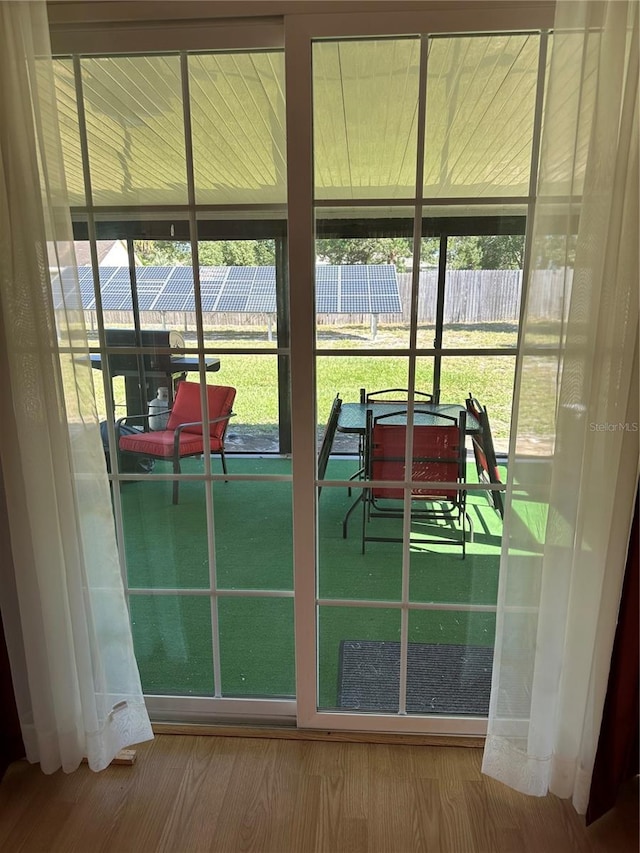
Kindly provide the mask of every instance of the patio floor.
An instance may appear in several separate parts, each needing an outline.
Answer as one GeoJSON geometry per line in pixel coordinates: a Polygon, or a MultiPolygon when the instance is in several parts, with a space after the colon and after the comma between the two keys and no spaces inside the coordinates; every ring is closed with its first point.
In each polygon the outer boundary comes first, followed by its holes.
{"type": "MultiPolygon", "coordinates": [[[[200,696],[213,695],[213,646],[218,646],[223,696],[295,696],[293,620],[293,598],[264,595],[238,596],[238,590],[292,591],[293,587],[291,482],[255,481],[214,482],[213,486],[214,534],[216,564],[218,641],[214,644],[211,598],[196,591],[210,588],[208,542],[203,482],[182,482],[178,506],[171,504],[171,483],[151,476],[122,488],[125,546],[135,647],[145,692],[200,696]]],[[[494,605],[496,598],[502,523],[483,491],[470,497],[469,506],[476,534],[463,561],[459,549],[412,545],[410,571],[410,602],[447,603],[448,609],[412,609],[409,622],[409,642],[492,646],[495,615],[485,610],[469,610],[468,605],[494,605]]],[[[351,501],[344,488],[324,488],[320,499],[318,581],[320,598],[347,601],[400,601],[402,589],[401,546],[397,543],[370,543],[365,556],[361,552],[359,511],[355,513],[347,540],[342,538],[342,518],[351,501]]],[[[400,611],[394,607],[326,606],[319,608],[320,705],[326,709],[338,706],[339,645],[344,641],[398,641],[400,628],[400,611]]],[[[239,456],[229,458],[229,472],[246,474],[289,473],[291,460],[277,457],[239,456]]],[[[326,476],[330,479],[347,479],[358,463],[353,459],[331,458],[326,476]]],[[[191,470],[198,470],[199,460],[190,460],[191,470]]]]}

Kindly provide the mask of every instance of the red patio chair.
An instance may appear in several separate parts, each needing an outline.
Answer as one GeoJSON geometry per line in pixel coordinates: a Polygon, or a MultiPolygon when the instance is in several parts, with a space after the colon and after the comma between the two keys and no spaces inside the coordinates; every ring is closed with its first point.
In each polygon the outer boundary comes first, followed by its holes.
{"type": "MultiPolygon", "coordinates": [[[[131,453],[153,458],[171,460],[173,464],[173,473],[180,474],[180,460],[185,457],[202,455],[204,451],[203,422],[200,384],[184,381],[179,383],[167,425],[165,430],[144,432],[134,435],[120,435],[119,427],[125,421],[148,419],[150,415],[137,415],[121,418],[116,425],[119,453],[131,453]]],[[[209,425],[209,445],[211,452],[220,454],[223,472],[227,473],[226,460],[224,450],[224,439],[237,389],[227,386],[207,385],[209,425]]],[[[173,483],[173,503],[178,504],[179,479],[173,483]]]]}
{"type": "MultiPolygon", "coordinates": [[[[443,535],[436,538],[419,538],[414,541],[424,544],[456,545],[461,547],[464,559],[466,539],[466,491],[464,487],[466,473],[465,452],[465,413],[461,412],[459,419],[441,414],[433,413],[433,424],[413,425],[413,456],[411,464],[411,481],[416,482],[435,483],[442,482],[459,484],[451,488],[436,486],[414,486],[411,491],[411,519],[430,521],[446,520],[452,522],[451,528],[442,528],[443,535]]],[[[397,412],[375,417],[369,411],[367,419],[366,452],[366,479],[373,481],[404,481],[406,477],[405,445],[406,441],[406,426],[388,422],[407,413],[397,412]]],[[[372,536],[367,534],[367,526],[371,518],[391,518],[402,517],[404,510],[404,490],[400,487],[378,486],[366,488],[363,493],[362,554],[367,541],[402,541],[396,537],[372,536]]]]}

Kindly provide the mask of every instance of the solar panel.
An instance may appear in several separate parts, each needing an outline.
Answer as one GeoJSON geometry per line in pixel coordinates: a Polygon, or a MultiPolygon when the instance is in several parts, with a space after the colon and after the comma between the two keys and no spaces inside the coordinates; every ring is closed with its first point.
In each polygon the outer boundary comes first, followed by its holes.
{"type": "Polygon", "coordinates": [[[255,312],[276,313],[276,296],[275,277],[273,281],[255,281],[247,300],[246,307],[246,312],[255,312]]]}
{"type": "Polygon", "coordinates": [[[140,311],[146,311],[151,310],[152,306],[155,301],[157,297],[157,292],[148,293],[138,294],[138,307],[140,311]]]}
{"type": "Polygon", "coordinates": [[[93,287],[92,280],[83,284],[81,280],[81,268],[67,267],[57,271],[51,271],[51,291],[53,304],[55,309],[60,309],[65,306],[71,309],[78,309],[80,305],[84,308],[86,302],[93,298],[93,287]],[[78,301],[78,293],[80,298],[78,301]]]}
{"type": "Polygon", "coordinates": [[[392,265],[372,266],[368,267],[371,314],[389,313],[402,313],[402,308],[398,288],[396,268],[392,265]]]}
{"type": "Polygon", "coordinates": [[[84,309],[95,309],[95,293],[94,288],[93,273],[91,268],[81,268],[79,271],[79,276],[80,290],[82,305],[84,309]]]}
{"type": "Polygon", "coordinates": [[[78,275],[79,283],[82,285],[86,283],[90,283],[93,287],[93,271],[91,267],[78,267],[78,275]]]}
{"type": "Polygon", "coordinates": [[[170,279],[164,286],[160,292],[160,294],[181,294],[186,296],[189,293],[193,291],[193,282],[189,282],[181,280],[176,280],[170,279]]]}
{"type": "Polygon", "coordinates": [[[246,307],[248,294],[245,282],[235,282],[227,281],[223,291],[220,296],[216,307],[216,311],[225,312],[223,311],[234,312],[246,312],[246,307]]]}
{"type": "Polygon", "coordinates": [[[367,280],[367,266],[347,265],[341,265],[339,268],[340,274],[343,284],[346,282],[362,282],[367,280]]]}
{"type": "Polygon", "coordinates": [[[316,282],[325,281],[331,282],[333,281],[338,282],[338,275],[339,267],[320,264],[316,266],[316,282]]]}
{"type": "Polygon", "coordinates": [[[116,281],[115,283],[111,280],[104,284],[102,282],[100,289],[102,293],[113,292],[127,293],[131,294],[131,288],[129,283],[124,284],[116,281]]]}
{"type": "Polygon", "coordinates": [[[398,290],[396,268],[392,265],[337,265],[333,266],[319,264],[316,268],[316,313],[401,313],[401,308],[398,290]]]}
{"type": "Polygon", "coordinates": [[[136,267],[136,279],[138,283],[153,281],[160,281],[165,282],[171,274],[174,268],[172,267],[155,267],[145,266],[143,267],[136,267]]]}
{"type": "Polygon", "coordinates": [[[370,308],[370,302],[368,298],[368,294],[359,294],[356,293],[344,295],[343,294],[340,305],[340,313],[371,313],[370,308]]]}
{"type": "Polygon", "coordinates": [[[114,273],[108,280],[108,284],[111,285],[124,287],[130,289],[130,277],[127,270],[123,272],[118,271],[114,273]]]}
{"type": "Polygon", "coordinates": [[[334,286],[329,283],[321,283],[316,286],[316,313],[338,313],[338,301],[337,280],[334,286]]]}
{"type": "MultiPolygon", "coordinates": [[[[316,269],[316,313],[402,313],[396,271],[394,265],[335,265],[317,264],[316,269]]],[[[200,267],[200,289],[202,310],[206,312],[276,312],[276,275],[274,266],[256,267],[200,267]]],[[[143,311],[195,311],[193,273],[191,267],[135,267],[139,308],[143,311]]],[[[129,267],[99,267],[99,276],[103,310],[132,310],[129,267]]],[[[83,266],[77,271],[83,308],[95,309],[92,268],[83,266]]],[[[52,275],[52,288],[55,307],[62,306],[62,289],[58,278],[52,275]]]]}
{"type": "Polygon", "coordinates": [[[227,280],[235,283],[244,281],[248,278],[253,278],[253,270],[247,270],[244,268],[232,268],[228,270],[227,280]]]}
{"type": "Polygon", "coordinates": [[[99,279],[101,286],[105,286],[116,273],[119,268],[109,267],[99,267],[99,279]]]}
{"type": "Polygon", "coordinates": [[[132,310],[132,302],[130,293],[126,293],[119,289],[103,292],[101,301],[103,310],[132,310]]]}
{"type": "Polygon", "coordinates": [[[229,273],[232,268],[224,267],[200,267],[200,283],[213,281],[216,282],[222,282],[229,273]]]}
{"type": "MultiPolygon", "coordinates": [[[[201,277],[200,286],[200,303],[203,311],[207,312],[211,312],[215,310],[215,305],[223,285],[219,277],[214,280],[210,277],[205,277],[203,281],[201,277]]],[[[195,292],[192,290],[190,297],[190,305],[195,306],[195,292]]],[[[195,310],[194,306],[191,310],[195,310]]]]}
{"type": "Polygon", "coordinates": [[[211,312],[215,311],[218,297],[217,292],[216,294],[202,295],[201,298],[201,307],[204,312],[211,312]]]}
{"type": "Polygon", "coordinates": [[[161,311],[181,311],[188,298],[185,294],[179,293],[162,293],[157,296],[152,310],[161,311]]]}
{"type": "Polygon", "coordinates": [[[170,268],[171,270],[169,281],[173,283],[174,282],[182,281],[191,282],[193,281],[193,270],[189,267],[173,267],[175,268],[170,268]]]}

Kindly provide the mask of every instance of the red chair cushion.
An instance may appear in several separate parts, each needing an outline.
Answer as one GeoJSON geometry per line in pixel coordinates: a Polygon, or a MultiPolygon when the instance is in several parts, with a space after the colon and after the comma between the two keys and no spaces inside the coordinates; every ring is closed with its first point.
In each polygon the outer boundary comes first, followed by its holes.
{"type": "MultiPolygon", "coordinates": [[[[459,474],[460,435],[458,426],[419,426],[414,428],[413,460],[411,479],[415,481],[434,482],[457,482],[459,474]]],[[[372,465],[371,480],[403,480],[405,476],[405,453],[406,427],[393,425],[375,425],[373,431],[372,465]]],[[[416,487],[411,492],[412,497],[437,496],[453,499],[457,497],[457,490],[442,488],[433,489],[416,487]]],[[[403,489],[385,488],[372,488],[375,498],[402,499],[403,489]]]]}
{"type": "MultiPolygon", "coordinates": [[[[170,416],[167,425],[167,431],[175,430],[182,423],[198,422],[203,420],[200,395],[200,384],[183,381],[179,384],[170,416]]],[[[207,391],[210,420],[231,413],[236,392],[235,388],[227,386],[208,386],[207,391]]],[[[221,441],[229,421],[221,421],[210,425],[210,436],[221,441]]],[[[201,426],[186,427],[184,432],[201,435],[203,430],[201,426]]]]}
{"type": "MultiPolygon", "coordinates": [[[[130,452],[150,456],[164,458],[172,458],[174,446],[174,431],[167,430],[122,436],[119,445],[121,451],[130,452]]],[[[179,456],[197,455],[203,452],[203,444],[202,435],[196,435],[185,430],[180,434],[179,451],[179,456]]],[[[219,452],[222,448],[222,443],[218,438],[212,437],[210,441],[211,452],[219,452]]]]}

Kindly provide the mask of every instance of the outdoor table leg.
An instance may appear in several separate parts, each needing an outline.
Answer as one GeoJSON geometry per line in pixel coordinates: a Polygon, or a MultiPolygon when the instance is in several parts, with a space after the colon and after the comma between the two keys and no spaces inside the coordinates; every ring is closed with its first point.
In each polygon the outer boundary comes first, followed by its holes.
{"type": "Polygon", "coordinates": [[[343,522],[343,539],[347,538],[348,531],[347,528],[349,519],[351,515],[355,509],[363,499],[363,490],[360,490],[360,493],[356,499],[348,510],[344,517],[343,522]]]}
{"type": "MultiPolygon", "coordinates": [[[[361,467],[349,477],[349,481],[353,481],[355,479],[362,479],[364,471],[364,467],[361,467]]],[[[348,496],[350,497],[352,493],[351,487],[349,485],[348,490],[348,496]]]]}

